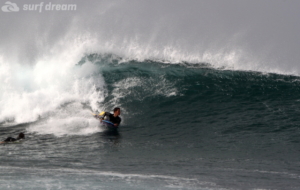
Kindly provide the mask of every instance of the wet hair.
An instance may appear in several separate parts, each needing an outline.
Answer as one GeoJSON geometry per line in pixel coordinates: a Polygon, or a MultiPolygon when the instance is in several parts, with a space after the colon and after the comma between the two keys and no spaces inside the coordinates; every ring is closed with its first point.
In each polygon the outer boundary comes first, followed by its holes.
{"type": "Polygon", "coordinates": [[[114,111],[114,113],[119,110],[121,109],[119,107],[115,107],[113,111],[114,111]]]}
{"type": "Polygon", "coordinates": [[[18,138],[21,139],[25,137],[24,133],[19,133],[18,138]]]}

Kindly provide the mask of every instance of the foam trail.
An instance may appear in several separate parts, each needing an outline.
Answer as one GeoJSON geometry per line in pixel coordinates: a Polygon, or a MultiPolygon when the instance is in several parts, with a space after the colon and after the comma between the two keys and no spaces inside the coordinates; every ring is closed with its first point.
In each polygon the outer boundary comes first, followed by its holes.
{"type": "Polygon", "coordinates": [[[41,134],[53,134],[59,137],[66,135],[87,135],[103,131],[99,126],[99,121],[93,118],[88,110],[83,110],[81,103],[77,103],[73,103],[66,106],[62,109],[59,110],[49,118],[47,120],[31,125],[27,128],[27,132],[41,134]]]}

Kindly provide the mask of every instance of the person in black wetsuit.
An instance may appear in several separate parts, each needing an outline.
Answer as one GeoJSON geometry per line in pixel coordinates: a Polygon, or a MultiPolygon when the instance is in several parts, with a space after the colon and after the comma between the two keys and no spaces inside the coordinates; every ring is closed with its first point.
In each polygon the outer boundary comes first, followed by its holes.
{"type": "Polygon", "coordinates": [[[16,138],[8,137],[8,138],[1,142],[0,143],[5,143],[12,142],[25,138],[25,135],[23,133],[19,133],[18,137],[16,138]]]}
{"type": "Polygon", "coordinates": [[[110,112],[105,112],[105,114],[104,114],[100,117],[100,121],[104,120],[104,119],[113,123],[114,123],[114,126],[117,127],[118,127],[121,121],[121,118],[119,116],[121,113],[121,111],[119,107],[115,107],[117,108],[114,108],[114,114],[108,113],[110,112]]]}

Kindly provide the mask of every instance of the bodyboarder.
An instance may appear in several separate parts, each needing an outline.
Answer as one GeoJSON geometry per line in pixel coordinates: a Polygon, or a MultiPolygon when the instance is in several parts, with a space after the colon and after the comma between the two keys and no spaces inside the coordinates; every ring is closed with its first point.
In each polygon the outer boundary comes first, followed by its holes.
{"type": "Polygon", "coordinates": [[[114,113],[112,114],[108,112],[104,112],[103,114],[103,112],[97,117],[100,118],[100,122],[102,122],[102,120],[110,121],[110,122],[114,124],[115,127],[118,127],[121,122],[121,118],[119,116],[121,113],[121,111],[119,107],[117,107],[113,109],[114,113]]]}
{"type": "Polygon", "coordinates": [[[25,138],[25,137],[24,133],[19,133],[18,137],[16,138],[9,137],[4,140],[5,141],[0,142],[0,144],[5,143],[17,141],[21,139],[25,138]]]}

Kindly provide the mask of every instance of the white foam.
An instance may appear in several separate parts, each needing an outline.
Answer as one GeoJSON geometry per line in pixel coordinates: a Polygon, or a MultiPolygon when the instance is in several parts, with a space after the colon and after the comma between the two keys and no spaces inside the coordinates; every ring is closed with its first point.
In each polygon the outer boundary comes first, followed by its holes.
{"type": "Polygon", "coordinates": [[[140,101],[149,96],[153,96],[158,95],[169,97],[171,96],[175,96],[178,94],[178,90],[171,81],[169,81],[162,76],[160,76],[158,81],[152,78],[134,77],[130,77],[119,81],[115,83],[114,84],[114,88],[115,87],[112,92],[113,98],[110,103],[111,104],[115,105],[119,105],[119,101],[124,97],[131,97],[136,100],[140,100],[140,101]],[[137,89],[139,90],[134,89],[133,88],[137,87],[141,89],[137,89]]]}
{"type": "Polygon", "coordinates": [[[94,118],[82,116],[83,104],[87,105],[93,110],[98,110],[98,102],[103,101],[105,92],[104,88],[105,84],[103,79],[99,72],[99,68],[94,64],[87,62],[80,66],[76,65],[83,55],[85,49],[85,44],[70,40],[68,44],[58,45],[52,49],[49,53],[39,57],[34,64],[26,64],[11,62],[7,59],[0,57],[0,77],[1,81],[0,90],[0,122],[10,121],[7,125],[12,125],[36,121],[39,118],[45,118],[50,117],[45,124],[37,124],[29,128],[29,131],[41,133],[45,134],[52,133],[58,136],[66,134],[87,134],[99,131],[94,118]],[[64,104],[69,104],[73,105],[73,109],[68,109],[64,104]]]}
{"type": "Polygon", "coordinates": [[[100,132],[102,131],[100,127],[98,125],[99,121],[98,121],[93,118],[89,119],[85,117],[71,116],[73,117],[61,118],[51,118],[47,120],[48,121],[43,124],[36,124],[29,127],[28,127],[27,131],[29,132],[33,132],[39,134],[53,134],[58,137],[68,135],[87,135],[95,133],[100,132]]]}

